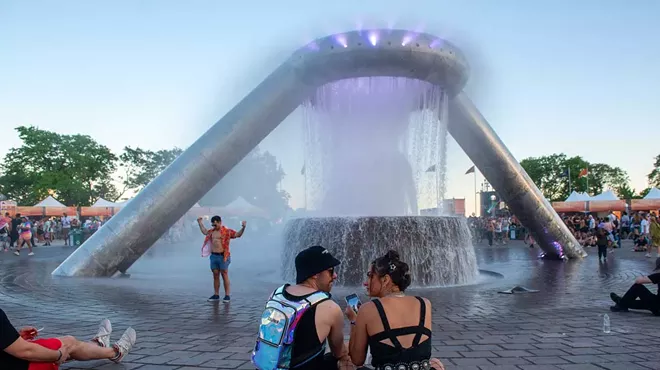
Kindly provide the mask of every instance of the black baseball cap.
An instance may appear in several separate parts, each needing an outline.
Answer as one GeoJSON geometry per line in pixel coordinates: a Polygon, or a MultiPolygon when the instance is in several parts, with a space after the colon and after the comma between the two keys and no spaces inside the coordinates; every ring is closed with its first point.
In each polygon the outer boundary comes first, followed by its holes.
{"type": "Polygon", "coordinates": [[[339,265],[341,262],[337,259],[326,249],[321,246],[312,246],[299,252],[295,259],[295,265],[297,274],[296,283],[299,284],[313,276],[324,271],[339,265]]]}

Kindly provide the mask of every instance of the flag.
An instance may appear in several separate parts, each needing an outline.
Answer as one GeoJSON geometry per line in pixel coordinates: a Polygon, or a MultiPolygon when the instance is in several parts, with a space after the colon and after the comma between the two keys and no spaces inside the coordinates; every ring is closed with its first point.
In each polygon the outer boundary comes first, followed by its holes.
{"type": "Polygon", "coordinates": [[[429,167],[426,171],[427,173],[430,172],[435,172],[436,170],[436,165],[433,165],[429,167]]]}
{"type": "Polygon", "coordinates": [[[560,177],[568,177],[569,175],[569,170],[567,169],[563,171],[560,175],[560,177]]]}
{"type": "Polygon", "coordinates": [[[475,171],[475,167],[474,165],[468,169],[465,174],[466,175],[472,173],[476,172],[475,171]]]}
{"type": "Polygon", "coordinates": [[[580,170],[578,177],[579,178],[583,177],[588,175],[588,170],[587,168],[583,168],[585,169],[580,170]]]}

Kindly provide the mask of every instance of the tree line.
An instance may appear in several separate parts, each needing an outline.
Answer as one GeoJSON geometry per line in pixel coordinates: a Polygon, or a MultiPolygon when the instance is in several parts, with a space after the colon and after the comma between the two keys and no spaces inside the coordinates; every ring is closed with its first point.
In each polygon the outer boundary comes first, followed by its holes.
{"type": "MultiPolygon", "coordinates": [[[[591,163],[579,156],[568,157],[566,154],[560,153],[545,156],[525,158],[520,163],[530,177],[540,189],[546,198],[552,201],[563,201],[570,195],[571,191],[585,192],[591,195],[599,194],[608,189],[612,189],[620,199],[638,199],[644,197],[651,188],[642,189],[638,192],[630,186],[630,181],[627,172],[621,168],[601,163],[591,163]]],[[[647,176],[649,186],[660,187],[660,154],[654,158],[653,169],[647,176]]]]}
{"type": "MultiPolygon", "coordinates": [[[[140,191],[182,153],[182,149],[176,148],[153,151],[139,148],[125,147],[119,156],[87,135],[64,135],[30,126],[16,127],[21,143],[19,147],[9,149],[0,166],[0,194],[23,205],[32,205],[51,195],[67,206],[90,206],[99,198],[116,201],[140,191]]],[[[204,206],[223,206],[240,196],[254,204],[276,214],[285,211],[288,206],[289,194],[278,187],[285,174],[274,156],[257,148],[245,158],[199,202],[204,206]]]]}

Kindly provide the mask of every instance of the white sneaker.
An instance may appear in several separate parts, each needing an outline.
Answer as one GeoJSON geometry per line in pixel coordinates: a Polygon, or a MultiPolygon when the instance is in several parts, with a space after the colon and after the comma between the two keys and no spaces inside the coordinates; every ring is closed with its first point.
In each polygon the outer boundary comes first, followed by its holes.
{"type": "Polygon", "coordinates": [[[34,256],[35,255],[34,252],[30,252],[29,254],[28,252],[28,256],[34,256]]]}
{"type": "Polygon", "coordinates": [[[99,345],[99,346],[107,348],[110,347],[110,336],[112,332],[112,327],[111,322],[107,319],[103,319],[100,324],[96,336],[91,340],[99,345]]]}
{"type": "Polygon", "coordinates": [[[646,253],[645,256],[645,257],[650,258],[651,256],[651,254],[650,253],[646,253]]]}
{"type": "Polygon", "coordinates": [[[20,252],[18,251],[14,251],[13,253],[15,254],[13,255],[20,256],[20,252]]]}
{"type": "Polygon", "coordinates": [[[112,359],[113,362],[117,363],[121,362],[124,357],[129,353],[136,341],[136,333],[134,329],[129,327],[123,334],[119,340],[113,345],[118,354],[115,358],[112,359]]]}

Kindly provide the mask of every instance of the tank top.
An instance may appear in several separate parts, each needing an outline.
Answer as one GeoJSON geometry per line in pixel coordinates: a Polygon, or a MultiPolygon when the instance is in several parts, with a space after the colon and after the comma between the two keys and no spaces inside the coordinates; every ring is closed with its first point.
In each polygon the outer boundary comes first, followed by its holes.
{"type": "Polygon", "coordinates": [[[431,344],[432,334],[431,330],[425,327],[426,308],[425,301],[419,297],[415,297],[420,303],[420,318],[418,326],[411,326],[392,329],[390,326],[381,302],[377,299],[373,301],[377,309],[384,328],[385,329],[381,332],[368,337],[368,342],[372,358],[372,366],[377,370],[384,370],[429,369],[429,361],[431,357],[432,348],[431,344]],[[403,348],[397,337],[410,334],[415,334],[411,348],[403,348]],[[380,342],[388,338],[394,346],[380,342]],[[423,335],[429,336],[425,341],[420,342],[423,335]]]}
{"type": "MultiPolygon", "coordinates": [[[[323,345],[319,340],[316,328],[315,318],[317,305],[314,305],[302,315],[294,334],[294,341],[292,353],[291,367],[297,370],[309,370],[318,369],[323,366],[323,353],[299,367],[296,367],[298,364],[306,359],[311,355],[319,352],[323,345]]],[[[300,301],[317,292],[315,292],[300,296],[293,295],[287,292],[285,287],[282,295],[288,300],[295,302],[300,301]]]]}

